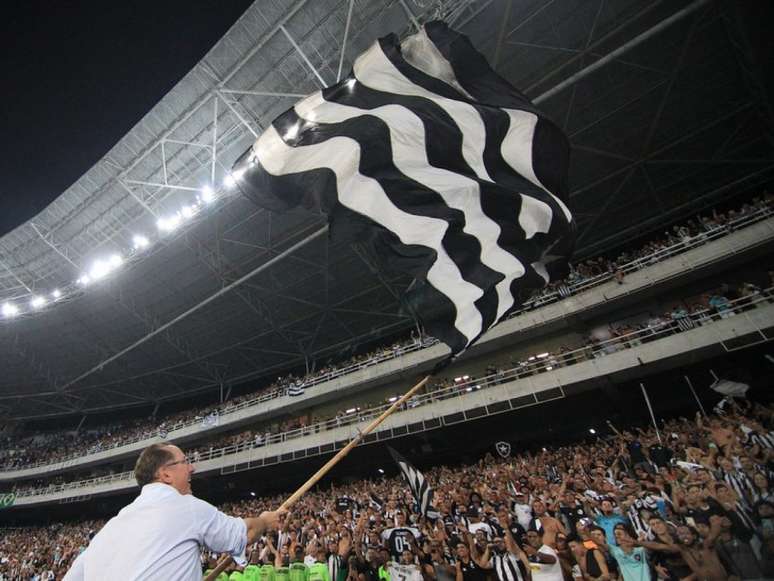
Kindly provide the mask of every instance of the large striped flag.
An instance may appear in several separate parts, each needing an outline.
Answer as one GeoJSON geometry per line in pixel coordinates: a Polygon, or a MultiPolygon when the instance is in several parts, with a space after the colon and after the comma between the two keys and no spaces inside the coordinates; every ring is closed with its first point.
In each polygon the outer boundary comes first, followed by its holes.
{"type": "Polygon", "coordinates": [[[411,491],[418,509],[419,514],[423,516],[428,516],[428,511],[432,508],[431,506],[433,495],[433,491],[423,474],[414,467],[398,452],[391,447],[387,446],[388,450],[398,466],[411,491]]]}
{"type": "Polygon", "coordinates": [[[278,211],[301,205],[328,214],[332,236],[369,241],[387,269],[408,273],[415,278],[405,298],[423,320],[427,332],[448,344],[456,356],[528,298],[532,291],[566,275],[576,229],[565,200],[569,145],[561,130],[541,114],[524,95],[495,73],[467,38],[449,29],[443,22],[433,22],[400,43],[395,34],[382,38],[357,58],[347,79],[306,97],[275,120],[233,167],[241,191],[260,205],[278,211]]]}

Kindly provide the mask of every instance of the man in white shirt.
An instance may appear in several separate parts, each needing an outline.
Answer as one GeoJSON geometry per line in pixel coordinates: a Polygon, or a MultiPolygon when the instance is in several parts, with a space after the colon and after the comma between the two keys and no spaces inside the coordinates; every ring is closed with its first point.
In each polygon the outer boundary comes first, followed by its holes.
{"type": "Polygon", "coordinates": [[[231,554],[238,557],[244,553],[246,546],[254,542],[268,529],[277,529],[281,515],[280,511],[263,512],[259,517],[242,519],[227,516],[208,503],[192,495],[190,481],[195,468],[177,446],[161,443],[151,445],[142,452],[135,466],[135,476],[141,488],[140,495],[108,522],[92,540],[87,548],[75,561],[65,577],[64,581],[102,581],[108,579],[120,579],[124,581],[164,580],[169,581],[201,581],[202,575],[199,553],[202,545],[215,552],[231,554]]]}
{"type": "Polygon", "coordinates": [[[532,581],[564,581],[564,578],[558,556],[554,548],[547,544],[543,544],[543,531],[529,530],[527,533],[527,542],[523,547],[528,559],[532,576],[532,581]]]}

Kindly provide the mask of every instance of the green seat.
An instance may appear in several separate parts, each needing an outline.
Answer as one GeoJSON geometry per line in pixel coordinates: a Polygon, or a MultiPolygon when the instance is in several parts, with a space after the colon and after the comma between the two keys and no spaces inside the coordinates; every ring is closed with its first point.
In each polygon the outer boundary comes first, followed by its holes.
{"type": "Polygon", "coordinates": [[[289,567],[278,567],[275,571],[275,581],[289,581],[289,567]]]}
{"type": "Polygon", "coordinates": [[[228,579],[230,580],[228,581],[244,581],[244,576],[243,572],[237,571],[233,571],[230,575],[228,579]]]}
{"type": "Polygon", "coordinates": [[[266,565],[261,566],[259,573],[259,581],[275,581],[275,569],[273,565],[266,564],[266,565]]]}
{"type": "Polygon", "coordinates": [[[252,564],[246,566],[243,572],[244,576],[244,581],[260,581],[260,568],[256,565],[252,564]]]}
{"type": "Polygon", "coordinates": [[[308,576],[307,581],[331,581],[330,576],[327,565],[323,563],[315,563],[308,568],[308,576]]]}
{"type": "Polygon", "coordinates": [[[289,567],[289,581],[308,581],[308,568],[304,564],[300,562],[291,563],[289,567]]]}

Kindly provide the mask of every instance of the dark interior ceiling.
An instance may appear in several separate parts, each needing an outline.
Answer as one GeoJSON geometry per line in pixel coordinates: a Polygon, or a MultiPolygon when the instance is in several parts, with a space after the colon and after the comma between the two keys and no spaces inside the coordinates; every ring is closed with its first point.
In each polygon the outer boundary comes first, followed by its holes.
{"type": "MultiPolygon", "coordinates": [[[[352,30],[345,49],[344,69],[372,40],[388,32],[409,30],[409,10],[422,21],[441,13],[470,38],[503,76],[522,89],[565,129],[573,145],[569,205],[579,225],[579,256],[607,251],[634,237],[771,181],[774,163],[771,79],[764,72],[772,49],[761,29],[771,12],[770,4],[713,1],[569,0],[439,2],[323,1],[255,3],[205,60],[213,70],[226,49],[241,55],[260,45],[254,55],[275,58],[284,80],[262,90],[311,92],[315,73],[335,78],[348,8],[352,6],[352,30]],[[247,26],[258,12],[265,26],[279,24],[299,40],[315,71],[289,47],[281,57],[271,42],[242,39],[239,26],[247,26]]],[[[324,235],[306,240],[324,225],[323,217],[302,210],[273,215],[238,197],[228,197],[105,282],[42,313],[0,322],[0,412],[15,418],[67,414],[150,403],[269,374],[414,325],[400,310],[399,296],[409,279],[377,273],[367,250],[353,245],[332,245],[324,235]],[[212,297],[242,277],[248,278],[235,288],[212,297]]],[[[4,261],[17,280],[54,281],[63,275],[47,261],[50,255],[67,269],[90,251],[73,222],[92,211],[110,212],[87,195],[56,235],[66,242],[54,242],[53,228],[32,241],[22,241],[23,227],[0,241],[4,261]]],[[[260,129],[293,101],[286,98],[242,94],[229,107],[260,129]]],[[[222,164],[226,168],[253,138],[234,118],[222,164]]],[[[124,192],[133,221],[143,220],[143,209],[124,192]]],[[[130,197],[147,204],[161,199],[138,189],[130,197]]],[[[118,225],[109,242],[129,236],[129,228],[118,225]]],[[[207,167],[208,159],[193,157],[185,163],[207,167]]],[[[185,110],[168,118],[169,127],[187,114],[185,110]]]]}

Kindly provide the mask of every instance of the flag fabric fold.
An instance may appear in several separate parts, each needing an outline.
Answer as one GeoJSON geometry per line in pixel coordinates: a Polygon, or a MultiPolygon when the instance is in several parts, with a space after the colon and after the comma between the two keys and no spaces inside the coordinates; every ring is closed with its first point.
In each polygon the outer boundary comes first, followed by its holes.
{"type": "Polygon", "coordinates": [[[541,114],[525,96],[494,72],[468,39],[436,21],[400,43],[395,34],[382,38],[357,58],[347,79],[306,97],[275,120],[233,167],[241,192],[259,205],[276,211],[302,206],[328,214],[332,238],[368,241],[385,268],[415,277],[405,299],[422,319],[428,333],[445,342],[457,356],[528,298],[532,291],[566,275],[575,237],[575,225],[566,203],[569,144],[561,130],[541,114]]]}

